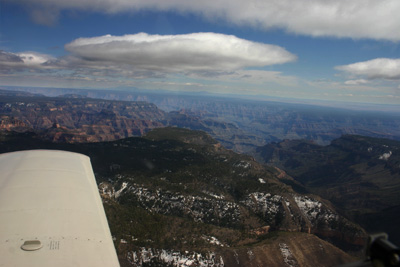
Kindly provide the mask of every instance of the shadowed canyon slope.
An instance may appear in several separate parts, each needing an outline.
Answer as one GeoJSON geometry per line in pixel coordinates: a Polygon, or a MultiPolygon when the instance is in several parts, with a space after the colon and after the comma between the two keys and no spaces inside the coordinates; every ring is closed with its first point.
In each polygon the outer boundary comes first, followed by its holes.
{"type": "MultiPolygon", "coordinates": [[[[277,143],[272,143],[258,149],[258,158],[267,163],[278,167],[284,170],[298,182],[308,191],[323,196],[328,199],[346,215],[360,223],[370,231],[384,231],[389,232],[391,237],[396,243],[400,243],[400,234],[398,227],[400,220],[399,212],[400,206],[400,142],[392,140],[350,135],[347,135],[333,141],[329,146],[321,146],[311,142],[302,140],[287,140],[277,143]]],[[[290,180],[286,180],[290,184],[295,184],[290,180]]]]}
{"type": "Polygon", "coordinates": [[[276,177],[274,169],[266,169],[250,157],[227,150],[206,134],[177,128],[160,128],[150,132],[143,138],[135,137],[109,142],[72,144],[44,141],[34,133],[19,133],[3,131],[1,137],[0,152],[37,148],[58,149],[79,152],[90,156],[119,256],[123,266],[135,266],[143,264],[172,264],[179,261],[195,261],[216,266],[279,266],[290,264],[294,266],[313,266],[317,261],[319,266],[330,266],[355,260],[348,255],[320,238],[347,246],[360,247],[365,239],[365,232],[355,224],[340,216],[331,204],[317,196],[298,194],[276,177]]]}

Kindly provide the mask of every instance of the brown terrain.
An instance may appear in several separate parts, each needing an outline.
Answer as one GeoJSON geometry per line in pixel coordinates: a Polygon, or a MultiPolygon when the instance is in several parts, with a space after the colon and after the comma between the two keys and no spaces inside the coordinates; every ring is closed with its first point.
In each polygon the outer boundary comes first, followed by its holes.
{"type": "MultiPolygon", "coordinates": [[[[40,141],[63,144],[68,143],[81,143],[76,150],[85,149],[82,143],[119,140],[109,146],[115,150],[109,152],[111,158],[101,159],[108,163],[116,161],[115,148],[128,150],[120,152],[124,159],[134,157],[126,155],[134,151],[140,154],[135,162],[143,162],[143,155],[138,150],[145,141],[132,140],[124,141],[119,139],[147,134],[145,143],[150,142],[144,149],[148,162],[171,161],[168,170],[175,164],[182,164],[182,170],[188,166],[183,162],[190,159],[189,155],[195,154],[209,165],[201,166],[201,175],[216,167],[224,170],[223,175],[204,188],[215,188],[219,186],[222,193],[231,182],[221,183],[224,179],[237,182],[245,177],[250,177],[242,181],[243,185],[232,191],[236,194],[224,193],[228,200],[212,200],[200,197],[204,192],[197,193],[190,197],[193,207],[186,203],[175,203],[175,199],[187,199],[179,190],[171,196],[171,192],[152,188],[153,184],[149,181],[149,189],[142,185],[139,189],[148,192],[157,190],[158,197],[154,202],[151,193],[148,200],[132,187],[131,191],[121,189],[121,181],[115,183],[112,192],[120,190],[120,195],[138,202],[142,207],[150,210],[158,204],[162,207],[158,212],[168,215],[178,213],[190,218],[191,214],[198,214],[199,207],[207,215],[204,219],[204,223],[209,224],[220,220],[228,225],[215,225],[219,227],[237,227],[251,218],[254,222],[249,224],[253,229],[249,232],[259,238],[254,244],[248,242],[234,247],[214,247],[215,258],[223,259],[224,266],[331,266],[352,261],[352,257],[319,237],[359,248],[365,242],[365,232],[359,227],[337,214],[334,207],[328,202],[316,196],[301,196],[278,181],[288,176],[282,171],[277,179],[257,178],[267,174],[272,175],[273,171],[268,172],[249,156],[239,155],[227,150],[209,136],[198,132],[184,131],[172,128],[155,132],[150,130],[171,125],[206,131],[222,136],[234,135],[235,125],[211,120],[202,120],[186,111],[166,113],[153,104],[144,102],[111,101],[72,96],[55,98],[24,96],[2,96],[0,103],[0,130],[7,132],[34,132],[40,141]],[[232,209],[239,214],[235,222],[231,213],[207,214],[209,205],[220,208],[224,211],[232,209]],[[164,139],[181,141],[183,144],[165,142],[166,148],[156,147],[162,144],[164,139]],[[280,188],[275,194],[269,186],[280,188]],[[170,151],[187,151],[181,155],[170,151]],[[162,150],[165,154],[162,158],[159,154],[162,150]],[[244,191],[244,185],[250,187],[244,191]],[[138,142],[137,148],[133,143],[138,142]],[[265,186],[265,191],[260,190],[265,186]]],[[[96,156],[95,149],[106,150],[101,142],[98,148],[87,146],[88,151],[96,156]]],[[[193,177],[200,175],[190,168],[185,171],[185,176],[194,171],[193,177]]],[[[127,260],[131,256],[127,254],[122,257],[127,260]]],[[[39,141],[32,141],[36,147],[39,141]]],[[[146,181],[150,179],[146,173],[146,181]]],[[[201,163],[193,161],[196,165],[201,163]]]]}
{"type": "Polygon", "coordinates": [[[17,102],[11,97],[3,97],[0,106],[0,114],[2,114],[0,124],[0,128],[4,130],[26,131],[30,129],[36,132],[40,132],[46,139],[57,142],[88,142],[109,141],[132,136],[140,136],[152,129],[158,127],[163,127],[166,113],[159,109],[153,104],[145,102],[133,102],[115,101],[97,100],[82,98],[53,98],[25,97],[19,98],[17,102]]]}
{"type": "Polygon", "coordinates": [[[306,266],[336,266],[347,262],[351,262],[357,260],[327,242],[320,239],[313,235],[302,233],[297,233],[284,236],[280,236],[261,245],[250,248],[226,249],[217,252],[217,256],[221,255],[224,260],[225,266],[247,266],[251,267],[262,266],[291,266],[295,267],[306,266]]]}

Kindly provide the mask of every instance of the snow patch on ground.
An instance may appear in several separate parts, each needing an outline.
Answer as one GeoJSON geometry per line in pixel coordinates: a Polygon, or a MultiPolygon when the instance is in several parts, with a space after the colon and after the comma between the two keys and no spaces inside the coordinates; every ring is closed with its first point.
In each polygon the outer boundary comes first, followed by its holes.
{"type": "Polygon", "coordinates": [[[390,157],[392,155],[392,151],[390,151],[387,153],[382,154],[379,158],[381,160],[386,160],[387,161],[390,157]]]}
{"type": "Polygon", "coordinates": [[[127,182],[123,182],[121,188],[117,191],[116,191],[114,195],[116,199],[117,198],[120,197],[121,193],[127,188],[128,184],[127,182]]]}
{"type": "Polygon", "coordinates": [[[292,254],[287,244],[283,243],[280,243],[279,246],[280,250],[284,260],[286,266],[292,267],[296,267],[299,266],[296,260],[292,254]]]}
{"type": "Polygon", "coordinates": [[[251,167],[251,164],[249,162],[243,161],[241,161],[233,165],[234,167],[247,169],[251,167]]]}
{"type": "Polygon", "coordinates": [[[255,257],[255,256],[252,250],[248,249],[247,253],[250,260],[251,262],[255,257]]]}
{"type": "Polygon", "coordinates": [[[219,241],[216,237],[210,236],[203,236],[203,240],[204,239],[211,244],[219,246],[224,247],[225,245],[219,241]]]}
{"type": "Polygon", "coordinates": [[[222,257],[217,257],[214,252],[209,252],[204,254],[196,252],[191,252],[187,251],[183,252],[169,250],[159,249],[146,248],[142,247],[141,250],[128,252],[128,260],[132,265],[136,267],[141,266],[144,264],[153,264],[159,266],[159,264],[177,267],[190,267],[194,266],[205,267],[212,266],[219,267],[223,267],[224,263],[222,257]]]}
{"type": "Polygon", "coordinates": [[[222,199],[225,197],[213,194],[212,197],[197,196],[191,195],[184,195],[166,190],[156,189],[150,189],[137,184],[128,185],[127,183],[123,183],[121,188],[114,194],[116,198],[121,196],[123,194],[128,194],[131,199],[139,202],[142,207],[149,211],[167,215],[171,214],[181,216],[189,217],[198,222],[229,225],[236,225],[240,220],[241,215],[239,205],[233,202],[222,199]]]}
{"type": "Polygon", "coordinates": [[[240,263],[238,253],[237,254],[236,250],[234,250],[234,256],[236,261],[239,266],[240,263]]]}
{"type": "Polygon", "coordinates": [[[282,196],[278,195],[271,195],[270,193],[258,192],[254,192],[247,195],[245,199],[241,201],[242,204],[249,208],[254,212],[262,216],[267,223],[271,223],[273,224],[277,215],[285,212],[283,206],[283,200],[286,200],[282,196]]]}
{"type": "Polygon", "coordinates": [[[282,196],[278,195],[272,195],[269,193],[257,192],[253,192],[255,193],[250,193],[247,197],[242,203],[249,207],[255,211],[261,212],[263,213],[267,213],[271,215],[277,214],[282,200],[282,196]]]}
{"type": "Polygon", "coordinates": [[[112,198],[114,196],[115,192],[114,188],[110,185],[107,185],[109,184],[102,182],[104,183],[100,183],[98,187],[99,188],[99,192],[103,197],[106,196],[109,198],[112,198]]]}
{"type": "Polygon", "coordinates": [[[203,193],[213,197],[217,199],[225,199],[225,196],[221,195],[218,195],[208,191],[202,191],[203,193]]]}
{"type": "Polygon", "coordinates": [[[294,198],[295,202],[302,212],[308,219],[311,223],[315,225],[317,221],[324,221],[324,223],[328,223],[339,220],[339,216],[324,206],[321,202],[314,199],[308,196],[303,196],[295,195],[294,198]]]}
{"type": "Polygon", "coordinates": [[[321,211],[322,203],[318,201],[312,199],[306,196],[295,196],[294,198],[296,203],[302,212],[307,216],[310,221],[315,220],[321,211]]]}

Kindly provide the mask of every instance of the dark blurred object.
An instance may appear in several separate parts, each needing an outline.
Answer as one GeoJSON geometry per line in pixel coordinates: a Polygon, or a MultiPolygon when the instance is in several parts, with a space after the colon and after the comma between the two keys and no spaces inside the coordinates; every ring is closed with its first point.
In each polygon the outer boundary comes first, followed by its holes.
{"type": "Polygon", "coordinates": [[[371,261],[373,266],[400,266],[400,248],[395,245],[388,240],[388,235],[385,233],[378,233],[380,234],[371,235],[369,239],[367,250],[367,258],[371,261]]]}
{"type": "Polygon", "coordinates": [[[385,233],[374,234],[370,235],[366,249],[366,256],[365,260],[349,264],[341,265],[341,267],[367,267],[374,266],[372,267],[400,266],[400,249],[395,245],[388,240],[388,235],[385,233]]]}

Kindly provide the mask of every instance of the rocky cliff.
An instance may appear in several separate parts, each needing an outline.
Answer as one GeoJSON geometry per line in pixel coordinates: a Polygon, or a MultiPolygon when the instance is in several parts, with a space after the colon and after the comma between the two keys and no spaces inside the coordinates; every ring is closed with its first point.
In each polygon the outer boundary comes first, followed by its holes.
{"type": "Polygon", "coordinates": [[[252,153],[257,146],[261,146],[271,142],[277,142],[287,139],[307,139],[325,145],[344,134],[355,134],[400,140],[399,130],[400,126],[400,115],[396,106],[390,112],[370,111],[365,107],[361,110],[356,110],[356,103],[350,106],[354,109],[291,103],[283,103],[271,101],[242,100],[217,96],[187,95],[168,94],[164,92],[147,92],[133,89],[129,91],[68,89],[58,88],[18,88],[18,90],[25,90],[31,93],[4,91],[0,90],[0,95],[11,96],[13,92],[17,96],[32,96],[33,92],[51,96],[58,96],[63,95],[73,100],[88,97],[111,100],[116,102],[125,101],[144,101],[156,104],[158,108],[168,112],[168,116],[162,120],[163,125],[182,127],[197,130],[204,130],[228,148],[243,153],[252,153]]]}
{"type": "Polygon", "coordinates": [[[125,102],[121,101],[117,102],[84,98],[59,98],[37,97],[19,97],[17,100],[13,97],[2,97],[0,104],[0,114],[6,115],[10,120],[23,122],[24,125],[31,128],[36,131],[39,131],[49,139],[55,141],[89,141],[87,142],[114,140],[135,135],[141,135],[153,128],[163,126],[161,120],[165,117],[165,113],[152,104],[145,102],[125,102]]]}
{"type": "Polygon", "coordinates": [[[240,130],[232,124],[210,120],[203,120],[196,116],[189,115],[182,112],[171,112],[167,113],[159,109],[153,104],[141,101],[114,101],[88,98],[80,95],[68,94],[61,97],[47,97],[18,92],[0,91],[1,98],[0,102],[1,130],[34,131],[41,134],[45,139],[57,142],[88,142],[109,141],[134,136],[141,136],[150,130],[158,127],[173,126],[206,131],[214,136],[227,137],[237,134],[240,130]]]}

